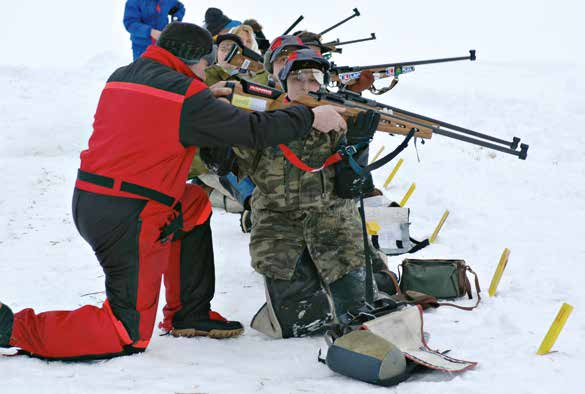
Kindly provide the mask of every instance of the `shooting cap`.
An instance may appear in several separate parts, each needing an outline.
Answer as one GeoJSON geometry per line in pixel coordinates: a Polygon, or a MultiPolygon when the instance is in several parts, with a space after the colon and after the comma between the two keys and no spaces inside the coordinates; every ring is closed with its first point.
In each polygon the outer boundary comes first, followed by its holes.
{"type": "Polygon", "coordinates": [[[227,33],[229,34],[224,34],[217,36],[216,40],[216,44],[219,46],[222,42],[227,40],[235,42],[240,48],[244,48],[244,45],[241,39],[238,35],[227,33]]]}
{"type": "Polygon", "coordinates": [[[203,27],[207,29],[214,37],[224,29],[229,29],[237,26],[241,24],[241,22],[231,19],[224,14],[220,9],[211,7],[206,10],[205,17],[205,21],[203,27]]]}
{"type": "Polygon", "coordinates": [[[323,44],[321,40],[322,37],[318,34],[307,31],[298,31],[293,34],[301,39],[305,46],[313,46],[318,47],[321,54],[324,54],[332,51],[332,48],[323,44]]]}
{"type": "Polygon", "coordinates": [[[173,22],[165,27],[157,41],[157,45],[165,49],[187,64],[190,65],[198,63],[202,58],[206,59],[209,65],[215,63],[216,50],[211,35],[207,30],[194,24],[182,22],[173,22]]]}
{"type": "Polygon", "coordinates": [[[297,49],[305,48],[302,41],[299,38],[292,35],[284,35],[280,36],[273,40],[270,46],[264,55],[264,67],[269,73],[273,72],[272,64],[281,53],[286,50],[289,51],[293,51],[297,49]]]}
{"type": "Polygon", "coordinates": [[[329,73],[330,63],[312,49],[308,48],[304,48],[295,51],[290,54],[287,59],[282,70],[279,72],[279,78],[284,89],[287,90],[287,79],[292,72],[300,70],[314,70],[314,77],[321,85],[325,85],[329,83],[329,73]]]}

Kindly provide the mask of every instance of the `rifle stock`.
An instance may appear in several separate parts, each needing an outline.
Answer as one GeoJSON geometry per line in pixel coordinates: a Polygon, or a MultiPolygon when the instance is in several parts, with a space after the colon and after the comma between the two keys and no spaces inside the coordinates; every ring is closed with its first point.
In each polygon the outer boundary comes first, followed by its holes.
{"type": "Polygon", "coordinates": [[[232,47],[225,60],[230,64],[236,67],[241,70],[247,71],[249,70],[256,73],[260,72],[264,70],[263,60],[262,56],[249,49],[244,47],[240,47],[234,43],[232,47]]]}
{"type": "Polygon", "coordinates": [[[371,106],[357,105],[346,100],[340,99],[334,95],[311,94],[300,98],[292,102],[287,102],[285,93],[280,90],[242,80],[240,84],[230,84],[229,87],[233,88],[233,93],[230,98],[230,102],[237,107],[250,111],[264,111],[282,109],[294,105],[304,105],[310,108],[314,108],[323,105],[332,105],[346,109],[341,115],[346,119],[356,116],[358,113],[370,110],[377,112],[382,116],[378,127],[378,131],[403,135],[407,135],[412,128],[417,130],[415,136],[420,138],[429,139],[432,137],[432,128],[427,124],[423,122],[416,122],[405,117],[401,118],[371,106]]]}
{"type": "Polygon", "coordinates": [[[529,146],[525,144],[519,144],[520,138],[514,137],[512,141],[508,141],[414,113],[371,100],[347,91],[335,93],[319,92],[312,92],[292,102],[287,102],[285,93],[280,90],[242,80],[240,84],[229,83],[228,87],[234,89],[230,99],[233,105],[249,111],[261,111],[281,109],[291,105],[300,104],[312,108],[322,105],[331,105],[346,108],[342,116],[346,119],[364,111],[372,110],[380,114],[381,119],[377,130],[394,134],[408,135],[411,130],[415,129],[415,137],[430,139],[434,133],[458,140],[516,156],[520,159],[525,160],[529,146]]]}

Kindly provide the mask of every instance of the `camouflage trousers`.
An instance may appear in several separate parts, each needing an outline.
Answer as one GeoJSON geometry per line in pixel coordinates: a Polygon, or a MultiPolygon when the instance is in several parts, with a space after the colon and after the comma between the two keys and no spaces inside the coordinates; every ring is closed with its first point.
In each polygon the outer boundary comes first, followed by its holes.
{"type": "Polygon", "coordinates": [[[252,216],[253,227],[251,232],[250,247],[253,269],[271,279],[290,280],[293,276],[296,264],[304,249],[307,249],[322,281],[328,285],[339,279],[356,268],[364,265],[364,251],[360,217],[354,201],[340,199],[324,210],[298,210],[285,212],[260,209],[253,209],[252,216]]]}

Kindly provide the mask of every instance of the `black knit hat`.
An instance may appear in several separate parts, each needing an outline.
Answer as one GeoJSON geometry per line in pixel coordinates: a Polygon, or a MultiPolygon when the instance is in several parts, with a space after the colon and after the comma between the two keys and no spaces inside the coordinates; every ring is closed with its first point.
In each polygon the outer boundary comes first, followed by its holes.
{"type": "Polygon", "coordinates": [[[220,9],[211,7],[213,8],[208,8],[205,14],[205,22],[204,27],[214,36],[218,34],[228,23],[232,21],[230,18],[223,14],[223,13],[220,9]]]}
{"type": "Polygon", "coordinates": [[[209,32],[205,29],[194,24],[182,22],[173,22],[165,27],[157,41],[157,45],[169,51],[187,64],[192,64],[196,63],[204,56],[213,52],[213,41],[209,32]]]}

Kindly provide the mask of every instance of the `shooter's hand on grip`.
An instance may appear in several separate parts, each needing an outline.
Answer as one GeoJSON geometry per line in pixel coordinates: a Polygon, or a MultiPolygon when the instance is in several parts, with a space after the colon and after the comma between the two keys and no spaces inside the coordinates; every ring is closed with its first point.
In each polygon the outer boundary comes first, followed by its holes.
{"type": "Polygon", "coordinates": [[[323,133],[327,133],[333,130],[338,131],[347,130],[347,124],[340,114],[346,111],[345,109],[340,107],[329,105],[324,105],[322,106],[318,106],[312,109],[314,117],[313,127],[323,133]]]}

